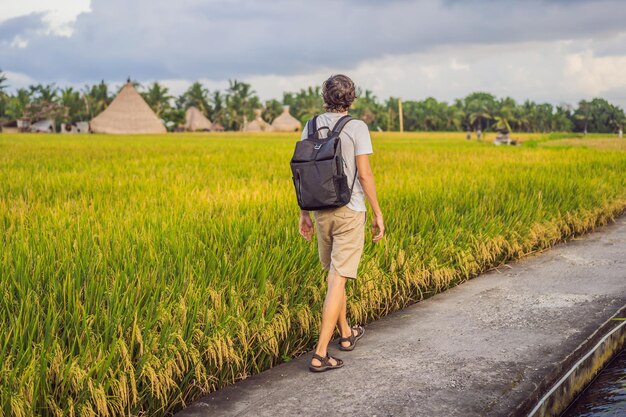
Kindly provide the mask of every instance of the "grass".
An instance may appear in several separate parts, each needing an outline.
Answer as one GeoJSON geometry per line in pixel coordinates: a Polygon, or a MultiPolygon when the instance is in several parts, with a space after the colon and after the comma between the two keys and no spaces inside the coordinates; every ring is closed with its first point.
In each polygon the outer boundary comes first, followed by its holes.
{"type": "Polygon", "coordinates": [[[595,135],[586,139],[576,138],[565,138],[558,140],[550,141],[542,144],[543,146],[562,147],[566,148],[571,147],[579,147],[590,148],[598,150],[619,151],[626,151],[626,139],[617,139],[614,137],[607,137],[603,135],[595,135]]]}
{"type": "MultiPolygon", "coordinates": [[[[159,415],[172,413],[199,396],[303,353],[315,342],[326,280],[317,259],[316,246],[301,239],[297,231],[298,212],[288,166],[295,135],[184,134],[157,136],[96,136],[0,135],[0,416],[72,416],[159,415]]],[[[611,146],[553,146],[536,135],[520,136],[534,146],[508,147],[465,141],[463,134],[422,133],[418,134],[375,134],[372,163],[389,234],[380,244],[366,243],[358,281],[349,285],[349,314],[353,322],[367,322],[461,282],[486,270],[604,224],[626,209],[626,153],[611,146]]]]}

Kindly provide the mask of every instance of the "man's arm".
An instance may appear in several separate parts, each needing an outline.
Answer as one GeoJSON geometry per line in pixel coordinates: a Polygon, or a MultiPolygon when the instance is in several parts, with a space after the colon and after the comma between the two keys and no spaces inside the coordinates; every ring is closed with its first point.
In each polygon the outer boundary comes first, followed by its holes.
{"type": "Polygon", "coordinates": [[[299,231],[300,233],[309,243],[312,239],[313,231],[313,223],[309,211],[305,210],[300,210],[299,231]]]}
{"type": "MultiPolygon", "coordinates": [[[[299,229],[300,235],[310,242],[312,240],[313,230],[313,223],[309,211],[305,210],[300,210],[299,229]]],[[[308,121],[302,130],[301,137],[302,141],[308,137],[308,121]]]]}
{"type": "Polygon", "coordinates": [[[374,217],[373,216],[372,224],[373,242],[377,242],[383,237],[385,228],[384,226],[383,215],[378,202],[374,178],[369,161],[369,156],[366,154],[356,156],[356,162],[359,181],[363,189],[365,195],[372,209],[374,217]]]}

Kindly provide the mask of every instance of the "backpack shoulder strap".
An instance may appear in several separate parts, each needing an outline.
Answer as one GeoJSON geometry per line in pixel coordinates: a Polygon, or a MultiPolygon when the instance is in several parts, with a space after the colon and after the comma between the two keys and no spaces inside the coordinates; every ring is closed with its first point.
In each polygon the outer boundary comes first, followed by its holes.
{"type": "Polygon", "coordinates": [[[331,135],[339,135],[347,123],[353,119],[350,115],[345,115],[338,120],[332,130],[332,131],[331,135]]]}
{"type": "Polygon", "coordinates": [[[317,120],[318,116],[317,115],[310,119],[307,125],[308,127],[308,137],[311,137],[316,134],[317,130],[317,120]]]}

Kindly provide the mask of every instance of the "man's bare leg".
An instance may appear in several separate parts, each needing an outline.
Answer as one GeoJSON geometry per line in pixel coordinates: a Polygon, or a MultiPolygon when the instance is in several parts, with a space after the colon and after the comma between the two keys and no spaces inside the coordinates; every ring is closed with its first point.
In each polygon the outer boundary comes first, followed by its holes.
{"type": "MultiPolygon", "coordinates": [[[[350,336],[353,333],[351,329],[347,320],[347,297],[346,292],[344,286],[343,297],[343,302],[342,307],[337,324],[338,324],[340,335],[345,338],[350,336]]],[[[345,341],[340,344],[345,347],[349,347],[351,342],[345,341]]]]}
{"type": "MultiPolygon", "coordinates": [[[[345,286],[346,278],[341,276],[335,271],[329,271],[328,278],[328,288],[323,307],[321,329],[315,353],[323,357],[326,357],[328,345],[333,335],[340,313],[345,305],[345,286]]],[[[312,366],[321,366],[320,360],[312,359],[312,366]]],[[[333,366],[337,363],[333,358],[329,361],[333,366]]]]}

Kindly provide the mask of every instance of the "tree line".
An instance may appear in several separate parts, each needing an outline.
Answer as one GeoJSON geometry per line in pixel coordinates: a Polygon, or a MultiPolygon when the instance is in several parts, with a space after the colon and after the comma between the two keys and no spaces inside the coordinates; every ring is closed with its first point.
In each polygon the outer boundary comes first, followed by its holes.
{"type": "MultiPolygon", "coordinates": [[[[423,100],[402,101],[404,131],[483,131],[504,130],[514,132],[538,132],[565,131],[611,133],[622,129],[626,123],[624,110],[602,98],[580,101],[576,107],[565,104],[554,106],[548,103],[539,103],[529,100],[519,103],[510,97],[500,98],[485,92],[474,92],[450,103],[430,97],[423,100]]],[[[177,97],[171,94],[169,89],[158,82],[143,86],[137,82],[132,82],[148,104],[171,131],[184,124],[185,110],[194,105],[213,122],[221,124],[226,130],[241,131],[247,122],[253,119],[255,110],[261,110],[261,117],[268,123],[280,114],[284,105],[290,106],[290,113],[304,123],[312,116],[324,110],[320,87],[310,87],[294,92],[285,92],[281,100],[273,99],[262,102],[250,84],[236,80],[230,80],[227,89],[210,91],[199,82],[195,82],[182,94],[177,97]]],[[[34,119],[51,118],[58,124],[91,120],[109,105],[119,90],[112,87],[104,81],[78,89],[71,87],[60,88],[53,84],[37,84],[8,93],[7,77],[0,70],[0,124],[23,117],[34,119]]],[[[381,101],[369,90],[360,90],[350,113],[366,122],[373,130],[396,131],[400,129],[398,98],[393,96],[381,101]]]]}

